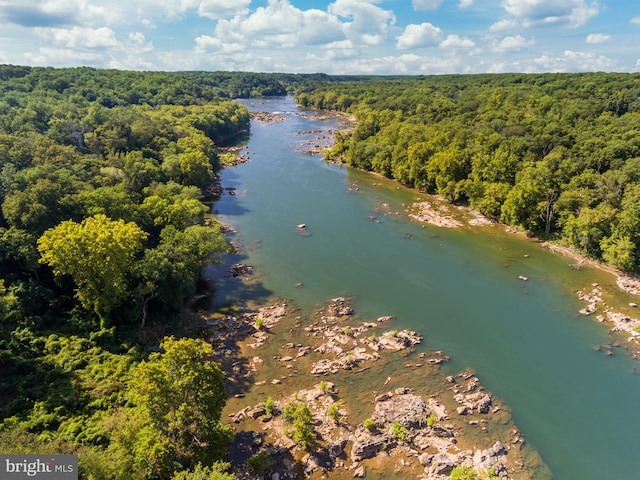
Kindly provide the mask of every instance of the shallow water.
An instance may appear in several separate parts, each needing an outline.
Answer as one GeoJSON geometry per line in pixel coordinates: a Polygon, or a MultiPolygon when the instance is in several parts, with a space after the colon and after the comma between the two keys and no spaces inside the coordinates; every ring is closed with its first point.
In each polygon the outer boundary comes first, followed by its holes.
{"type": "MultiPolygon", "coordinates": [[[[303,314],[329,299],[341,295],[353,296],[359,316],[365,320],[393,314],[396,328],[412,328],[426,336],[421,349],[442,349],[453,358],[447,367],[453,374],[467,368],[475,371],[484,385],[511,407],[515,422],[552,471],[554,480],[635,479],[640,471],[640,457],[634,451],[640,424],[637,401],[640,397],[640,377],[632,373],[637,363],[618,348],[612,357],[593,350],[594,346],[618,341],[590,317],[581,317],[575,291],[596,282],[614,293],[615,279],[602,271],[571,268],[572,260],[550,253],[531,240],[504,233],[500,227],[452,230],[422,225],[407,218],[402,207],[420,199],[419,194],[377,177],[336,165],[325,164],[318,156],[297,153],[295,145],[315,137],[308,130],[339,128],[339,120],[314,120],[299,113],[291,97],[244,102],[252,110],[286,112],[284,121],[265,124],[253,121],[247,147],[251,162],[223,170],[222,187],[235,187],[236,195],[224,194],[213,208],[220,220],[237,228],[236,240],[241,242],[241,254],[232,259],[254,266],[256,280],[240,288],[236,280],[219,281],[212,309],[228,304],[277,297],[290,298],[303,314]],[[295,230],[300,223],[307,224],[302,232],[295,230]],[[528,277],[529,281],[518,280],[519,274],[528,277]]],[[[606,300],[622,305],[631,300],[616,292],[606,300]]]]}

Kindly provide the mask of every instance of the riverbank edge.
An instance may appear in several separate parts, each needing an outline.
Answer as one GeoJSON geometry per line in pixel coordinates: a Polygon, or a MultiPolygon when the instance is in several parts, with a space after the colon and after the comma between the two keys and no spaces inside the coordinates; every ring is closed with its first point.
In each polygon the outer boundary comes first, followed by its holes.
{"type": "MultiPolygon", "coordinates": [[[[640,296],[640,276],[625,272],[596,260],[589,258],[572,248],[535,237],[531,237],[524,231],[495,221],[487,217],[480,212],[466,205],[457,205],[438,195],[425,193],[402,184],[394,179],[390,179],[378,173],[349,166],[364,173],[393,182],[415,191],[427,199],[416,202],[404,207],[407,215],[414,220],[442,228],[470,228],[488,226],[500,226],[508,233],[534,239],[541,247],[576,261],[574,267],[579,268],[585,266],[607,272],[615,277],[618,288],[629,295],[640,296]],[[460,216],[467,217],[463,221],[460,216]]],[[[640,320],[618,311],[606,308],[602,314],[596,317],[599,323],[614,323],[611,332],[624,332],[627,336],[627,342],[635,346],[630,356],[640,360],[640,320]]],[[[581,315],[590,315],[597,311],[598,306],[607,307],[602,299],[602,292],[598,285],[593,285],[596,291],[587,292],[589,285],[582,288],[575,294],[582,300],[589,303],[586,308],[580,310],[581,315]]],[[[324,161],[347,165],[341,158],[329,158],[328,154],[332,145],[320,152],[324,161]]],[[[334,112],[353,123],[354,128],[357,121],[356,117],[339,112],[334,112]]],[[[637,307],[636,302],[629,302],[630,307],[637,307]]],[[[526,280],[525,276],[519,279],[526,280]]],[[[335,145],[335,132],[333,141],[335,145]]]]}
{"type": "MultiPolygon", "coordinates": [[[[390,431],[384,437],[385,442],[378,445],[378,438],[365,438],[363,450],[367,450],[368,440],[373,445],[380,447],[379,451],[388,458],[392,457],[388,448],[394,449],[392,442],[398,443],[397,452],[409,458],[414,455],[427,476],[418,478],[439,479],[445,479],[449,477],[449,473],[457,466],[467,466],[472,465],[488,474],[495,471],[496,475],[490,478],[497,478],[510,479],[506,465],[502,464],[503,458],[507,458],[508,452],[517,446],[518,452],[527,442],[513,422],[512,437],[509,445],[505,446],[499,441],[484,450],[460,451],[460,457],[448,456],[442,452],[437,455],[424,453],[418,458],[418,453],[408,447],[412,441],[400,437],[392,439],[399,434],[390,431]],[[461,461],[457,464],[450,463],[457,458],[461,461]]],[[[455,394],[455,400],[460,406],[456,412],[458,416],[466,418],[475,414],[506,415],[511,418],[508,407],[502,403],[496,398],[492,400],[493,395],[482,387],[478,379],[472,372],[464,371],[455,376],[447,376],[446,382],[449,386],[445,389],[455,394]]],[[[233,318],[239,333],[236,338],[233,332],[234,342],[243,343],[245,349],[258,339],[258,347],[260,341],[280,320],[267,320],[264,324],[265,310],[281,307],[277,305],[263,305],[251,311],[240,313],[240,317],[245,317],[245,322],[238,322],[233,318]],[[247,341],[247,329],[254,331],[247,341]]],[[[517,461],[509,461],[509,469],[517,474],[515,478],[533,478],[527,461],[533,458],[539,458],[534,471],[546,470],[546,466],[539,456],[538,452],[531,448],[525,457],[521,457],[516,454],[517,461]]],[[[298,391],[284,398],[290,401],[299,401],[308,397],[314,400],[323,395],[331,401],[330,405],[340,406],[340,399],[333,401],[333,396],[337,395],[338,391],[334,391],[331,383],[330,392],[326,392],[327,382],[323,381],[311,388],[310,392],[298,391]]],[[[233,422],[238,423],[250,419],[257,420],[256,426],[269,422],[274,416],[261,414],[255,415],[256,409],[262,412],[263,404],[249,406],[233,415],[233,422]]],[[[282,453],[285,445],[284,451],[292,451],[299,453],[305,451],[298,446],[294,445],[287,430],[280,424],[277,440],[273,450],[266,449],[270,455],[282,453]]],[[[412,388],[401,387],[392,391],[388,391],[374,399],[373,404],[377,406],[388,400],[395,398],[410,397],[409,405],[415,401],[412,388]]],[[[448,415],[442,406],[431,396],[428,403],[433,415],[437,414],[437,422],[448,420],[448,415]]],[[[420,342],[422,337],[414,332],[393,330],[384,333],[388,340],[413,336],[420,337],[418,341],[409,342],[409,347],[420,342]]],[[[451,425],[443,425],[444,429],[440,427],[435,427],[433,438],[451,435],[452,441],[451,446],[456,444],[455,437],[459,437],[460,433],[452,431],[451,425]]],[[[358,478],[365,476],[365,468],[356,461],[350,468],[342,470],[346,475],[358,478]]],[[[350,425],[344,421],[340,422],[336,420],[336,424],[348,427],[360,435],[360,440],[364,437],[371,436],[362,425],[350,425]]],[[[449,358],[440,351],[435,351],[436,358],[426,359],[425,364],[433,366],[438,366],[449,358]]],[[[254,478],[246,469],[246,464],[239,468],[235,467],[234,471],[238,479],[245,478],[254,478]]],[[[306,466],[318,467],[317,458],[311,455],[306,455],[303,459],[306,466]]],[[[299,477],[291,476],[286,472],[260,478],[268,478],[272,480],[299,477]]],[[[240,161],[226,165],[222,165],[218,173],[226,167],[249,161],[248,155],[239,155],[240,161]]],[[[486,420],[470,420],[468,425],[479,426],[485,432],[486,420]]],[[[223,194],[223,189],[218,175],[216,175],[218,190],[212,197],[218,197],[223,194]]],[[[422,364],[419,359],[418,363],[407,363],[405,368],[420,368],[422,364]]],[[[428,437],[426,430],[434,427],[426,422],[421,431],[423,436],[428,437]]],[[[375,328],[374,322],[363,322],[365,328],[375,328]]],[[[210,320],[204,319],[201,313],[197,314],[193,312],[201,320],[205,320],[207,325],[211,326],[210,320]]],[[[287,341],[286,332],[284,336],[275,334],[277,340],[287,341]]],[[[223,229],[228,233],[235,233],[235,228],[228,229],[222,224],[223,229]]],[[[376,322],[381,322],[392,319],[391,317],[380,317],[376,322]]],[[[294,467],[296,462],[285,464],[290,470],[294,467]]],[[[339,331],[335,331],[329,336],[334,338],[339,335],[339,331]]],[[[376,343],[375,335],[369,337],[369,342],[376,343]]],[[[401,460],[399,465],[410,466],[405,460],[401,460]]],[[[235,394],[234,398],[242,398],[244,394],[235,394]]],[[[336,316],[349,316],[353,311],[336,316]]],[[[272,385],[278,385],[282,382],[273,380],[272,385]]],[[[390,423],[391,427],[397,426],[399,422],[390,423]]],[[[353,335],[352,333],[347,334],[341,326],[342,334],[353,335]]],[[[424,359],[426,354],[421,354],[419,358],[424,359]]],[[[304,478],[311,478],[305,472],[304,478]]],[[[217,343],[212,339],[208,339],[213,344],[217,343]]],[[[284,406],[284,399],[282,399],[280,404],[284,406]]],[[[327,478],[324,472],[321,478],[327,478]]],[[[321,151],[313,152],[321,155],[321,151]]],[[[348,364],[354,361],[348,359],[348,364]]],[[[332,299],[331,301],[340,300],[344,299],[332,299]]],[[[261,442],[254,445],[261,446],[261,442]]],[[[378,421],[377,428],[381,427],[378,421]]],[[[239,148],[235,153],[241,152],[239,148]]],[[[357,372],[366,370],[367,367],[357,372]]],[[[319,376],[317,371],[314,376],[319,376]]],[[[411,438],[416,438],[414,433],[411,438]]],[[[276,313],[275,318],[280,317],[276,313]]],[[[429,419],[425,417],[424,422],[429,419]]],[[[228,340],[227,337],[222,343],[228,340]]],[[[406,347],[396,349],[401,350],[406,347]]]]}
{"type": "MultiPolygon", "coordinates": [[[[349,299],[338,297],[329,300],[310,317],[303,320],[289,301],[280,300],[220,318],[203,318],[208,328],[205,340],[214,346],[217,361],[232,367],[225,380],[231,396],[225,411],[237,432],[230,454],[236,479],[256,479],[251,470],[260,458],[268,465],[266,479],[275,480],[365,477],[367,472],[404,474],[427,480],[446,480],[455,468],[472,467],[482,478],[524,480],[549,477],[548,468],[533,447],[529,446],[511,416],[510,409],[484,387],[472,371],[466,370],[454,375],[446,375],[440,368],[450,360],[441,350],[430,350],[414,355],[414,347],[422,342],[422,335],[410,330],[392,330],[385,328],[394,318],[385,315],[369,322],[356,317],[349,299]],[[362,372],[390,362],[401,363],[382,384],[373,383],[367,398],[345,399],[342,395],[362,372]],[[297,426],[285,413],[293,407],[308,407],[307,433],[316,432],[307,438],[313,448],[307,448],[296,433],[297,426]],[[351,420],[351,401],[370,404],[371,414],[365,422],[351,420]],[[428,394],[406,386],[407,378],[417,374],[432,378],[428,394]],[[247,387],[267,401],[243,403],[247,387]],[[302,339],[293,340],[291,329],[304,331],[302,339]],[[292,384],[296,378],[305,380],[302,390],[292,384]],[[500,435],[495,431],[499,424],[506,430],[500,435]],[[278,347],[276,351],[264,350],[270,346],[278,347]]],[[[247,275],[242,281],[251,281],[247,275]]]]}

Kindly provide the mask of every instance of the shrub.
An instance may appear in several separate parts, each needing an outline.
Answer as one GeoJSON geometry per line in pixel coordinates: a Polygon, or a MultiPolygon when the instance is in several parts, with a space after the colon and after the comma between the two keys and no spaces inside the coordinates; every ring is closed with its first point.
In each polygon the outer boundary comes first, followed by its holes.
{"type": "Polygon", "coordinates": [[[367,418],[363,423],[363,427],[370,431],[374,430],[376,428],[375,423],[375,421],[371,418],[367,418]]]}
{"type": "Polygon", "coordinates": [[[396,438],[405,442],[409,440],[404,426],[398,422],[394,422],[392,425],[392,433],[396,438]]]}
{"type": "Polygon", "coordinates": [[[265,402],[264,407],[265,405],[265,411],[266,415],[272,415],[274,411],[275,406],[275,402],[273,398],[269,396],[265,402]]]}
{"type": "Polygon", "coordinates": [[[283,410],[283,417],[293,426],[287,433],[293,440],[297,444],[305,450],[314,443],[316,438],[316,434],[311,423],[313,418],[311,411],[306,403],[298,403],[293,401],[286,404],[283,410]]]}
{"type": "Polygon", "coordinates": [[[328,407],[327,411],[327,415],[331,418],[337,423],[339,423],[340,417],[339,407],[338,403],[333,403],[328,407]]]}
{"type": "Polygon", "coordinates": [[[486,474],[488,478],[488,480],[500,480],[500,478],[496,473],[494,468],[488,468],[486,474]]]}
{"type": "Polygon", "coordinates": [[[264,319],[259,317],[255,321],[255,326],[256,330],[262,330],[264,326],[264,319]]]}
{"type": "Polygon", "coordinates": [[[452,471],[450,476],[450,480],[478,480],[478,475],[472,467],[468,466],[456,466],[452,471]]]}
{"type": "Polygon", "coordinates": [[[427,419],[427,424],[430,428],[439,422],[438,418],[431,414],[427,419]]]}
{"type": "Polygon", "coordinates": [[[253,455],[247,460],[246,465],[249,472],[255,475],[263,476],[266,472],[274,463],[270,453],[266,451],[253,455]]]}

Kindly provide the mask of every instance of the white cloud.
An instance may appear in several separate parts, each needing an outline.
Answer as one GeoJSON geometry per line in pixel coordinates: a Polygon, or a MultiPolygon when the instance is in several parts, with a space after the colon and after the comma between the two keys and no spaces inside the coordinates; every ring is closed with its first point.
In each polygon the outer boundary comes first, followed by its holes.
{"type": "Polygon", "coordinates": [[[467,8],[471,6],[475,3],[475,0],[459,0],[459,8],[463,8],[461,9],[467,8]]]}
{"type": "Polygon", "coordinates": [[[328,13],[347,20],[344,24],[344,30],[347,38],[356,44],[377,45],[383,42],[387,36],[389,31],[389,27],[395,23],[396,18],[392,11],[383,9],[366,0],[337,0],[328,6],[328,13]]]}
{"type": "Polygon", "coordinates": [[[205,35],[196,37],[195,42],[196,45],[195,50],[196,53],[220,53],[231,54],[243,51],[245,47],[240,43],[228,42],[224,43],[217,38],[205,35]]]}
{"type": "Polygon", "coordinates": [[[131,33],[128,35],[129,40],[125,48],[127,52],[139,55],[140,54],[149,53],[153,51],[154,47],[152,42],[148,42],[143,34],[139,32],[131,33]]]}
{"type": "Polygon", "coordinates": [[[510,14],[522,20],[526,26],[546,25],[557,24],[565,24],[572,27],[576,27],[584,25],[593,17],[599,14],[601,10],[600,5],[596,2],[588,4],[583,0],[502,0],[502,7],[510,14]]]}
{"type": "MultiPolygon", "coordinates": [[[[346,32],[353,28],[353,23],[341,23],[338,17],[334,14],[314,9],[303,11],[295,7],[287,0],[270,0],[266,7],[260,7],[249,15],[219,20],[212,35],[200,35],[195,40],[195,52],[214,52],[231,54],[253,48],[271,49],[276,48],[293,48],[304,45],[318,46],[346,40],[346,32]]],[[[381,31],[370,26],[368,31],[364,28],[355,35],[362,43],[373,43],[378,41],[377,36],[381,31]]],[[[349,10],[344,3],[340,12],[346,15],[349,10]]]]}
{"type": "Polygon", "coordinates": [[[118,42],[114,31],[107,27],[101,27],[96,29],[85,27],[80,27],[76,26],[70,29],[56,28],[40,28],[36,29],[36,35],[51,46],[59,48],[66,48],[78,50],[105,49],[116,47],[118,42]]]}
{"type": "Polygon", "coordinates": [[[198,4],[197,8],[198,14],[203,17],[214,19],[230,18],[237,15],[246,14],[248,11],[247,7],[251,4],[251,0],[235,0],[231,1],[227,0],[201,0],[195,3],[198,4]]]}
{"type": "Polygon", "coordinates": [[[355,59],[361,58],[364,54],[363,50],[353,45],[350,41],[344,41],[331,44],[324,47],[320,50],[317,50],[307,54],[307,58],[311,58],[331,63],[336,62],[348,61],[355,59]],[[321,55],[317,52],[322,52],[322,55],[321,55]]]}
{"type": "Polygon", "coordinates": [[[594,34],[589,34],[586,38],[586,43],[589,44],[599,44],[608,42],[611,38],[611,36],[610,35],[597,33],[598,34],[592,33],[594,34]]]}
{"type": "Polygon", "coordinates": [[[603,55],[597,55],[591,52],[581,52],[565,50],[562,56],[554,56],[546,54],[534,59],[535,64],[541,67],[541,71],[550,72],[577,72],[600,71],[612,71],[616,70],[617,65],[616,61],[603,55]]]}
{"type": "Polygon", "coordinates": [[[107,64],[107,67],[112,69],[129,70],[157,70],[153,63],[146,61],[135,55],[128,55],[125,59],[119,60],[111,58],[107,64]]]}
{"type": "Polygon", "coordinates": [[[78,9],[68,1],[61,1],[45,3],[38,0],[23,0],[19,2],[13,2],[6,0],[0,1],[0,16],[5,22],[26,27],[59,27],[78,23],[77,14],[78,9]]]}
{"type": "Polygon", "coordinates": [[[160,2],[153,0],[22,0],[19,1],[0,0],[0,18],[4,17],[9,22],[25,26],[60,27],[73,25],[84,26],[108,25],[114,27],[139,23],[153,25],[162,20],[181,20],[190,12],[194,12],[199,16],[215,20],[232,17],[247,13],[251,0],[164,0],[160,2]]]}
{"type": "Polygon", "coordinates": [[[447,48],[471,48],[475,46],[475,42],[467,38],[460,37],[459,35],[448,35],[446,39],[440,43],[440,47],[447,48]]]}
{"type": "Polygon", "coordinates": [[[497,52],[518,52],[531,46],[535,44],[535,39],[526,39],[520,35],[510,36],[505,37],[498,42],[494,42],[492,49],[497,52]]]}
{"type": "Polygon", "coordinates": [[[23,55],[28,64],[33,65],[49,66],[58,67],[88,65],[102,65],[107,63],[108,59],[103,53],[93,51],[85,52],[69,49],[42,47],[36,53],[28,52],[23,55]]]}
{"type": "Polygon", "coordinates": [[[493,24],[489,27],[489,31],[496,33],[508,31],[517,29],[519,27],[519,23],[517,21],[509,19],[503,19],[493,24]]]}
{"type": "Polygon", "coordinates": [[[301,43],[308,45],[316,45],[334,42],[345,38],[343,27],[338,18],[320,10],[313,9],[302,12],[302,20],[301,27],[298,32],[298,37],[301,43]]]}
{"type": "Polygon", "coordinates": [[[301,11],[289,3],[289,0],[269,0],[267,7],[260,7],[242,22],[242,28],[247,32],[251,34],[270,35],[280,35],[286,33],[293,33],[299,28],[301,19],[301,11]]]}
{"type": "Polygon", "coordinates": [[[630,21],[630,23],[635,24],[640,24],[640,16],[635,16],[637,17],[633,17],[630,21]]]}
{"type": "MultiPolygon", "coordinates": [[[[412,6],[415,11],[420,11],[435,10],[439,7],[443,0],[412,0],[412,6]]],[[[463,1],[469,1],[467,0],[460,0],[463,1]]]]}
{"type": "Polygon", "coordinates": [[[414,24],[409,24],[398,38],[397,44],[397,48],[402,49],[420,48],[430,46],[436,46],[442,40],[442,30],[427,22],[418,25],[414,24]]]}
{"type": "MultiPolygon", "coordinates": [[[[371,58],[361,58],[363,57],[349,59],[349,63],[337,69],[336,74],[404,74],[408,73],[417,74],[468,73],[469,69],[468,63],[461,57],[448,55],[446,58],[421,56],[413,54],[406,54],[398,56],[383,56],[371,58]]],[[[321,68],[323,64],[315,64],[317,68],[321,68]]]]}

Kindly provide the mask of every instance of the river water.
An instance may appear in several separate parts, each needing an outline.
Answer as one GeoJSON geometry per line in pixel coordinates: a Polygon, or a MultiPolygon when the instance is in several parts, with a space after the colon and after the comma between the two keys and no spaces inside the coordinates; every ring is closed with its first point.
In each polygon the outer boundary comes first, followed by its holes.
{"type": "MultiPolygon", "coordinates": [[[[224,194],[212,209],[221,221],[238,229],[235,239],[241,243],[240,254],[233,259],[254,266],[256,281],[245,284],[220,279],[211,309],[227,304],[275,297],[288,298],[304,312],[338,295],[353,297],[357,312],[371,320],[383,315],[394,315],[395,328],[411,328],[425,335],[423,349],[442,349],[453,358],[447,368],[453,373],[472,368],[485,386],[511,407],[513,418],[531,446],[537,450],[557,480],[640,479],[640,459],[636,444],[640,435],[640,376],[634,374],[638,363],[618,348],[605,327],[577,312],[582,307],[574,292],[595,282],[614,293],[615,279],[601,271],[571,268],[572,260],[550,253],[532,241],[506,233],[499,227],[452,230],[420,224],[406,217],[403,207],[421,198],[419,193],[372,175],[324,162],[319,156],[299,153],[297,146],[316,137],[314,130],[340,128],[340,120],[301,115],[292,97],[243,101],[252,110],[285,113],[284,121],[268,123],[252,122],[247,148],[251,161],[222,171],[222,185],[236,194],[224,194]],[[594,346],[614,343],[611,349],[596,351],[594,346]],[[296,230],[297,224],[307,224],[304,233],[296,230]],[[528,281],[518,280],[519,274],[528,277],[528,281]]],[[[607,301],[624,305],[631,300],[619,293],[608,296],[607,301]]]]}

